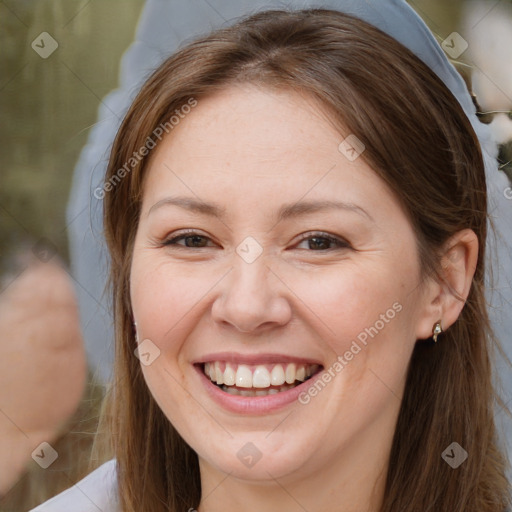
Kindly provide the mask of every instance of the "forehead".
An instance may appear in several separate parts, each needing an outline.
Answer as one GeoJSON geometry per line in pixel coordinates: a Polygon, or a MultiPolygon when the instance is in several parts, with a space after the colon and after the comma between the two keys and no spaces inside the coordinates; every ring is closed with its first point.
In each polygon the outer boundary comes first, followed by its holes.
{"type": "Polygon", "coordinates": [[[355,200],[364,196],[370,197],[383,192],[383,182],[362,158],[350,159],[340,149],[340,144],[351,133],[336,128],[317,101],[310,97],[291,90],[272,90],[240,83],[199,101],[197,106],[181,119],[155,149],[148,167],[144,195],[154,201],[171,189],[177,192],[213,197],[219,200],[236,198],[277,200],[285,194],[291,199],[306,195],[310,198],[338,195],[343,192],[355,200]]]}
{"type": "Polygon", "coordinates": [[[313,142],[320,150],[332,149],[332,145],[340,138],[340,134],[330,127],[320,103],[310,96],[287,89],[274,90],[249,84],[234,84],[215,94],[200,100],[192,112],[182,120],[169,137],[169,145],[182,145],[185,141],[189,145],[195,145],[195,156],[199,158],[206,154],[223,155],[227,161],[239,156],[248,157],[252,156],[261,158],[264,153],[270,158],[280,156],[288,152],[295,154],[306,153],[313,142]]]}

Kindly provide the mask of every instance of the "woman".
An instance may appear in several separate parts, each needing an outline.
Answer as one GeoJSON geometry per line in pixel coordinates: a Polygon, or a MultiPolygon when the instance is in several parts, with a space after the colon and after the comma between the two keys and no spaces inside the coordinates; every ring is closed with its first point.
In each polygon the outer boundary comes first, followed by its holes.
{"type": "MultiPolygon", "coordinates": [[[[370,24],[338,11],[262,12],[189,45],[166,61],[143,87],[127,115],[115,141],[104,186],[105,231],[110,253],[116,329],[116,376],[106,418],[110,420],[116,475],[103,489],[103,499],[118,486],[119,510],[229,510],[233,509],[379,511],[505,511],[511,500],[493,420],[489,330],[483,290],[487,213],[484,161],[478,140],[464,110],[438,76],[408,49],[370,24]]],[[[96,472],[96,482],[113,471],[113,461],[96,472]]],[[[36,510],[56,510],[63,497],[36,510]]],[[[93,475],[79,490],[92,488],[93,475]]]]}

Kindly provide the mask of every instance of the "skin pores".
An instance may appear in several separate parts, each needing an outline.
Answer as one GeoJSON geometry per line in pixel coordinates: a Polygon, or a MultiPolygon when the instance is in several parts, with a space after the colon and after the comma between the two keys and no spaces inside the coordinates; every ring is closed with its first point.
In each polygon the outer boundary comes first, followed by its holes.
{"type": "MultiPolygon", "coordinates": [[[[204,494],[213,491],[235,501],[246,484],[259,482],[275,500],[284,495],[281,485],[309,510],[316,510],[320,499],[318,489],[328,489],[329,501],[340,491],[348,502],[366,503],[374,485],[379,493],[400,405],[406,370],[425,311],[426,298],[421,285],[415,234],[395,196],[361,157],[350,159],[338,146],[350,133],[339,134],[325,118],[313,100],[289,91],[273,91],[240,84],[202,100],[153,151],[145,180],[142,209],[134,246],[131,274],[131,301],[140,339],[161,351],[150,365],[141,365],[148,387],[166,416],[199,456],[204,494]],[[221,404],[206,390],[210,380],[201,373],[199,363],[215,353],[256,358],[287,357],[318,362],[335,376],[305,404],[297,399],[282,406],[236,412],[221,404]],[[284,206],[303,202],[336,201],[346,205],[309,211],[277,219],[277,212],[284,206]],[[225,213],[221,218],[170,203],[155,203],[177,196],[215,205],[225,213]],[[332,367],[340,355],[344,360],[342,369],[332,367]],[[188,236],[166,246],[164,242],[180,235],[188,236]]],[[[258,399],[246,396],[247,405],[258,399]]]]}

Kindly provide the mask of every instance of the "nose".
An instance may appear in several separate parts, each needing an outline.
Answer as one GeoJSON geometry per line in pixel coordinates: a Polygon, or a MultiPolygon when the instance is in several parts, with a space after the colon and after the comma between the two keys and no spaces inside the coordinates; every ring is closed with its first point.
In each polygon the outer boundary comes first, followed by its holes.
{"type": "Polygon", "coordinates": [[[257,334],[270,329],[284,326],[290,321],[292,310],[289,299],[289,290],[283,282],[267,265],[266,260],[262,257],[251,263],[247,263],[236,255],[233,269],[228,274],[219,284],[221,288],[212,306],[211,314],[215,321],[225,326],[229,325],[241,332],[257,334]]]}

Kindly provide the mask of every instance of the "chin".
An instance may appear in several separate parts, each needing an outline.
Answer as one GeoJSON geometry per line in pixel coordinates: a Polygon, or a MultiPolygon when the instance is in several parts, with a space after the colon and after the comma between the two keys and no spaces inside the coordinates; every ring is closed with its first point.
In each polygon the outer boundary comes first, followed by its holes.
{"type": "Polygon", "coordinates": [[[218,471],[237,479],[262,483],[266,482],[275,483],[275,479],[285,479],[293,474],[295,478],[302,473],[307,473],[311,471],[308,461],[311,454],[306,452],[306,447],[301,444],[293,443],[293,449],[287,450],[281,445],[280,450],[260,442],[258,447],[250,441],[241,441],[239,436],[232,442],[233,448],[224,446],[222,451],[215,453],[206,453],[204,458],[200,455],[200,463],[206,463],[218,471]]]}

